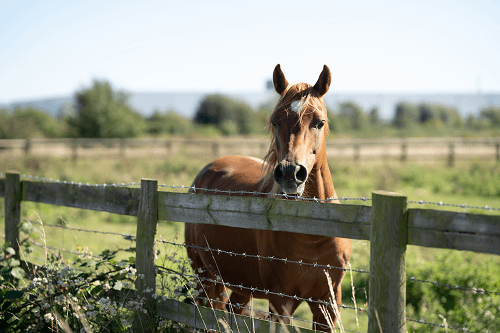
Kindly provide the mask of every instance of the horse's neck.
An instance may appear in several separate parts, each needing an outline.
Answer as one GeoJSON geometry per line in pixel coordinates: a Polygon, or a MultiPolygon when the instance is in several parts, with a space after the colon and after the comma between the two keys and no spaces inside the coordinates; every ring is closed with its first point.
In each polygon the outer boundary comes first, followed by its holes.
{"type": "MultiPolygon", "coordinates": [[[[318,199],[323,199],[332,198],[337,199],[337,195],[335,191],[331,176],[331,174],[326,158],[326,153],[324,157],[321,161],[323,162],[319,165],[314,166],[309,177],[310,181],[306,184],[305,193],[307,197],[314,197],[318,199]]],[[[338,199],[333,201],[338,203],[338,199]]]]}

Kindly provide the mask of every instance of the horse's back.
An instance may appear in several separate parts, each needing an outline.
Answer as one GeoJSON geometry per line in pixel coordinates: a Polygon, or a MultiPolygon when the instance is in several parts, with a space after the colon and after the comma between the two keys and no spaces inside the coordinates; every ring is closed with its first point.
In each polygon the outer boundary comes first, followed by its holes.
{"type": "MultiPolygon", "coordinates": [[[[259,191],[261,188],[261,180],[263,177],[263,169],[264,165],[262,161],[254,157],[232,155],[219,158],[213,161],[203,168],[196,177],[193,184],[196,193],[218,194],[216,192],[208,191],[203,191],[204,188],[209,189],[213,189],[237,191],[259,191]]],[[[262,191],[270,190],[265,187],[262,191]]]]}

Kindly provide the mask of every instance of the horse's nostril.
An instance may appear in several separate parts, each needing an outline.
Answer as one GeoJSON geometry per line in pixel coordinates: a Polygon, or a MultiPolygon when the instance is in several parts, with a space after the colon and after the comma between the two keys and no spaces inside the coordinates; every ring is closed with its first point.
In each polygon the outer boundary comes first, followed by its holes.
{"type": "Polygon", "coordinates": [[[299,169],[297,171],[295,175],[297,181],[302,182],[304,182],[307,178],[307,171],[305,167],[301,165],[299,165],[299,169]]]}
{"type": "Polygon", "coordinates": [[[277,165],[274,171],[274,174],[273,174],[275,181],[279,183],[283,178],[283,172],[281,166],[282,165],[277,165]]]}

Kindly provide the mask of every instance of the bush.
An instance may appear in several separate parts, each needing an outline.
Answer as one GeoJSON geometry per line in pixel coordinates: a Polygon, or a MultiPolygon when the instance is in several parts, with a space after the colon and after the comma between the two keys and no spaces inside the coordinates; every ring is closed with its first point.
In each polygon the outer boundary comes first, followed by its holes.
{"type": "MultiPolygon", "coordinates": [[[[418,320],[422,317],[426,322],[435,323],[447,323],[450,327],[457,328],[464,327],[473,332],[500,332],[500,323],[498,319],[500,315],[500,294],[482,293],[479,288],[488,291],[498,291],[500,286],[498,279],[500,272],[500,267],[497,260],[484,256],[483,260],[478,260],[478,255],[451,250],[443,251],[432,260],[419,264],[413,262],[408,264],[407,276],[438,283],[407,282],[407,317],[418,320]],[[446,287],[438,284],[458,286],[468,288],[467,290],[446,287]]],[[[441,332],[436,328],[432,328],[427,325],[415,324],[413,332],[441,332]]]]}
{"type": "MultiPolygon", "coordinates": [[[[133,332],[132,324],[137,313],[145,312],[144,303],[145,298],[135,296],[134,283],[138,277],[135,265],[135,257],[120,261],[114,260],[118,250],[114,251],[105,250],[98,258],[82,246],[75,247],[78,253],[76,261],[65,260],[61,254],[53,254],[49,252],[43,260],[45,265],[29,271],[30,275],[26,274],[16,256],[15,250],[6,243],[0,252],[0,326],[4,332],[133,332]]],[[[182,274],[187,273],[191,276],[196,276],[190,269],[187,260],[181,259],[175,252],[160,259],[158,270],[164,272],[159,277],[160,291],[154,299],[160,301],[163,297],[176,298],[182,302],[192,303],[201,292],[195,289],[197,283],[182,274]]],[[[23,258],[34,252],[29,238],[39,238],[40,234],[44,235],[43,229],[28,222],[23,222],[20,231],[31,236],[23,241],[23,258]]],[[[143,331],[167,331],[178,326],[159,317],[149,318],[147,322],[141,322],[143,331]]]]}
{"type": "Polygon", "coordinates": [[[212,94],[204,97],[197,109],[194,118],[194,122],[198,124],[212,124],[217,126],[221,132],[225,135],[239,134],[246,135],[254,132],[254,122],[253,124],[254,113],[251,107],[247,103],[218,94],[212,94]]]}
{"type": "Polygon", "coordinates": [[[68,117],[67,120],[68,124],[76,130],[77,136],[88,138],[120,138],[135,137],[144,132],[145,126],[143,117],[133,110],[128,101],[129,96],[122,92],[114,92],[111,86],[108,82],[95,80],[91,88],[84,89],[76,93],[76,99],[75,114],[68,117]]]}
{"type": "Polygon", "coordinates": [[[55,138],[64,136],[66,132],[66,124],[51,116],[48,112],[33,106],[27,106],[25,107],[17,107],[11,112],[5,108],[0,110],[0,139],[20,139],[43,138],[55,138]]]}
{"type": "Polygon", "coordinates": [[[153,114],[147,119],[147,132],[151,134],[157,135],[162,134],[183,135],[188,134],[193,131],[193,125],[191,120],[180,115],[174,110],[169,109],[165,113],[159,110],[155,110],[153,114]]]}
{"type": "Polygon", "coordinates": [[[395,114],[392,122],[395,127],[400,129],[407,128],[411,127],[417,124],[418,113],[418,109],[412,104],[408,102],[400,102],[396,105],[395,114]]]}

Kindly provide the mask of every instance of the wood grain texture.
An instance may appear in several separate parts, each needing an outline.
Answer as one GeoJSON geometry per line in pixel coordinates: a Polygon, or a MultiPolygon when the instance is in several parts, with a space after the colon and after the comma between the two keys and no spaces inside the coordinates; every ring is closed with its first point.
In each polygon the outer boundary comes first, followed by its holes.
{"type": "Polygon", "coordinates": [[[357,205],[331,204],[306,201],[294,201],[252,197],[232,196],[213,196],[198,194],[192,194],[165,192],[159,192],[159,211],[158,216],[159,220],[164,220],[189,223],[203,223],[257,229],[294,232],[307,234],[368,240],[370,231],[371,207],[357,205]]]}
{"type": "Polygon", "coordinates": [[[500,216],[483,215],[425,209],[409,209],[408,214],[408,244],[429,247],[454,249],[488,253],[500,255],[500,216]]]}
{"type": "Polygon", "coordinates": [[[156,180],[142,179],[141,184],[136,239],[136,262],[137,276],[145,276],[142,278],[137,278],[135,282],[136,292],[136,297],[145,297],[144,308],[147,312],[147,315],[141,312],[136,314],[134,320],[134,327],[137,332],[147,326],[154,329],[154,321],[147,318],[154,318],[156,308],[154,296],[156,288],[156,272],[155,259],[156,255],[155,244],[155,239],[157,222],[158,202],[158,183],[156,180]]]}
{"type": "Polygon", "coordinates": [[[407,198],[398,194],[384,191],[373,191],[372,196],[372,217],[370,251],[369,302],[369,317],[368,332],[379,332],[378,316],[383,332],[394,332],[405,333],[406,311],[406,263],[407,225],[407,198]]]}
{"type": "Polygon", "coordinates": [[[0,178],[0,197],[4,197],[5,195],[5,178],[0,178]]]}
{"type": "Polygon", "coordinates": [[[46,203],[55,205],[109,212],[124,215],[137,216],[139,201],[140,189],[134,188],[108,186],[104,187],[100,186],[98,187],[74,184],[50,183],[26,181],[22,181],[22,200],[27,201],[46,203]]]}
{"type": "Polygon", "coordinates": [[[18,248],[19,236],[18,225],[20,224],[21,208],[20,209],[21,201],[21,191],[20,174],[17,172],[7,172],[5,180],[5,198],[4,202],[5,208],[5,239],[16,252],[16,257],[19,257],[18,248]]]}
{"type": "Polygon", "coordinates": [[[288,325],[282,325],[278,323],[260,319],[251,318],[249,317],[196,305],[180,302],[174,299],[168,299],[160,301],[157,307],[157,315],[163,318],[169,319],[201,330],[214,330],[218,332],[227,332],[229,328],[231,332],[267,333],[272,332],[297,332],[297,328],[300,332],[307,333],[311,333],[315,331],[303,328],[298,328],[288,325]],[[225,327],[221,322],[225,323],[225,327]]]}

